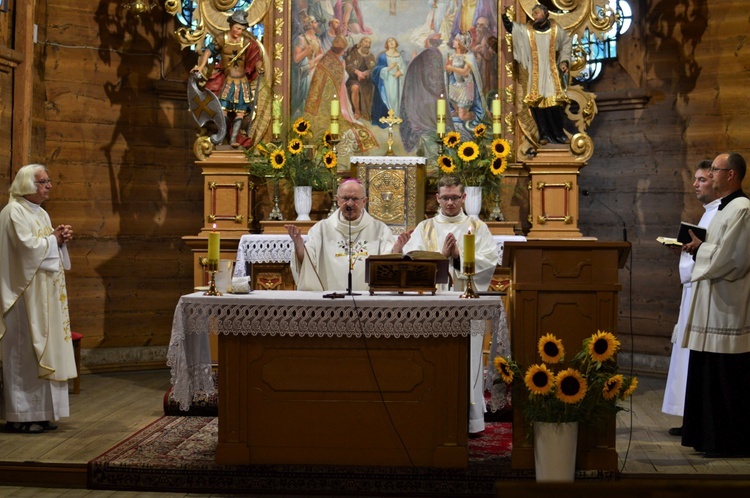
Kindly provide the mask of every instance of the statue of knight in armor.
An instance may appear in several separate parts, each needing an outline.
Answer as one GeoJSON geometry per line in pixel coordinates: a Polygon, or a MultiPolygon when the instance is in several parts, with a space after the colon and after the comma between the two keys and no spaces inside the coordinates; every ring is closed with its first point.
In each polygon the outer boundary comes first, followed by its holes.
{"type": "Polygon", "coordinates": [[[198,63],[193,69],[192,73],[201,73],[212,55],[215,59],[215,64],[206,84],[205,88],[218,96],[230,131],[229,143],[232,147],[251,146],[253,141],[250,135],[250,123],[246,137],[239,134],[246,115],[251,123],[254,110],[254,95],[258,95],[257,88],[261,83],[264,67],[263,49],[258,41],[248,29],[247,13],[243,11],[235,11],[228,19],[229,31],[219,34],[202,53],[198,63]]]}

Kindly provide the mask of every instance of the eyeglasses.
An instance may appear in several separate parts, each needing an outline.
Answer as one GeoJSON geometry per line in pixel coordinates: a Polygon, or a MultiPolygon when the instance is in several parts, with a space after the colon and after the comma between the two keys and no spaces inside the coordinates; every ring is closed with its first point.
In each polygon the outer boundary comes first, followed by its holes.
{"type": "Polygon", "coordinates": [[[732,169],[730,168],[721,168],[711,167],[710,170],[710,172],[723,171],[729,171],[732,169]]]}
{"type": "Polygon", "coordinates": [[[51,185],[53,184],[52,180],[48,179],[43,179],[45,180],[40,180],[33,182],[42,185],[51,185]]]}
{"type": "Polygon", "coordinates": [[[364,199],[364,197],[338,197],[337,195],[337,200],[343,203],[347,203],[351,202],[356,203],[364,199]]]}
{"type": "Polygon", "coordinates": [[[439,200],[443,202],[451,202],[456,203],[460,201],[463,197],[464,196],[441,196],[440,195],[439,200]]]}

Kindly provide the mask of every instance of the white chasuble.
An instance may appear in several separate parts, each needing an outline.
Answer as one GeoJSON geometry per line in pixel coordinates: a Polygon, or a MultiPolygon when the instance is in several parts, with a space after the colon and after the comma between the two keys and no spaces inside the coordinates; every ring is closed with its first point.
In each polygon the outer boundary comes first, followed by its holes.
{"type": "Polygon", "coordinates": [[[347,290],[348,284],[348,277],[350,266],[352,271],[352,284],[353,290],[365,291],[370,289],[365,282],[365,261],[369,255],[387,254],[391,252],[395,239],[389,227],[373,218],[365,210],[359,219],[350,223],[343,218],[339,209],[333,215],[317,223],[309,230],[302,265],[293,254],[291,262],[292,273],[298,290],[327,291],[347,290]]]}

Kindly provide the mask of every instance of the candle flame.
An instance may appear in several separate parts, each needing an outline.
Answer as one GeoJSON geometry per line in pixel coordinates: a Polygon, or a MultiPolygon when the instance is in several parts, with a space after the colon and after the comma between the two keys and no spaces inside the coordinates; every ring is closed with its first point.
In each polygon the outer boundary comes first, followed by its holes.
{"type": "Polygon", "coordinates": [[[217,230],[216,229],[216,223],[213,223],[213,231],[217,230]]]}

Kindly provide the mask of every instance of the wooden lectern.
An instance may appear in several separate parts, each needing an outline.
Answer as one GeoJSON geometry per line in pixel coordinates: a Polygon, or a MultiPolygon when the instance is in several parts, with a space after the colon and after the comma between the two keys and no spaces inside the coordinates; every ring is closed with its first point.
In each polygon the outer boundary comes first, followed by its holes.
{"type": "MultiPolygon", "coordinates": [[[[503,265],[510,268],[512,285],[510,289],[508,315],[513,359],[525,367],[538,361],[537,346],[540,336],[550,333],[561,339],[570,357],[579,350],[583,340],[601,329],[617,334],[618,312],[618,293],[621,288],[617,271],[624,266],[631,247],[628,242],[601,242],[590,240],[544,240],[546,241],[505,242],[503,265]]],[[[617,470],[617,454],[615,446],[615,416],[600,430],[595,432],[579,426],[579,435],[576,468],[590,470],[617,470]]],[[[534,468],[533,443],[528,438],[523,413],[515,409],[513,427],[512,468],[534,468]]]]}

